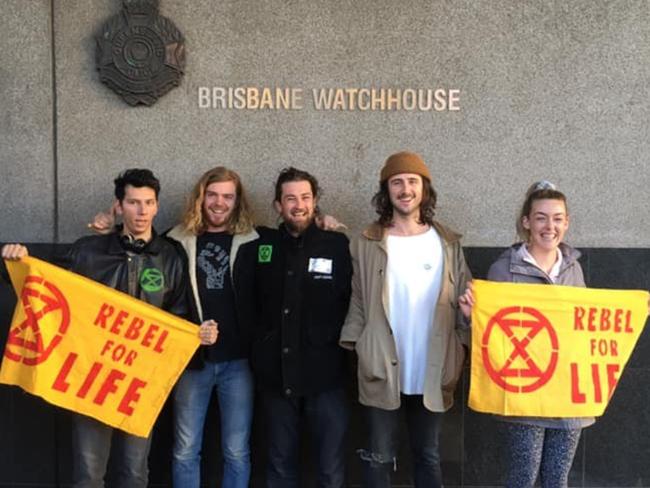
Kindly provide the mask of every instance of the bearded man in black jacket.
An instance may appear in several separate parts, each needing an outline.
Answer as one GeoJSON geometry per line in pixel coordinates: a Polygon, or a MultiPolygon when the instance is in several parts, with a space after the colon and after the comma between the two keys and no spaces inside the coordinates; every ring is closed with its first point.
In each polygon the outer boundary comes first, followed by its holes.
{"type": "Polygon", "coordinates": [[[338,337],[347,312],[351,290],[351,264],[348,239],[341,233],[322,230],[314,223],[320,190],[316,179],[309,173],[293,168],[282,170],[276,184],[274,205],[283,221],[278,229],[258,228],[259,240],[247,249],[256,263],[254,286],[256,299],[253,329],[252,362],[256,383],[260,390],[267,423],[269,447],[269,464],[267,470],[267,487],[272,488],[288,488],[304,486],[299,479],[299,446],[301,417],[305,419],[309,430],[316,467],[318,487],[337,488],[344,486],[345,435],[348,423],[348,403],[343,388],[345,353],[338,345],[338,337]]]}

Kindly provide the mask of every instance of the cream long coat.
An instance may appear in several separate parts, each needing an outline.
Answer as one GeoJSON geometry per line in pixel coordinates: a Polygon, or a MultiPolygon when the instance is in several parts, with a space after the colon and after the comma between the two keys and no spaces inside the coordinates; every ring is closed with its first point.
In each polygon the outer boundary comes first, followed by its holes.
{"type": "MultiPolygon", "coordinates": [[[[400,364],[387,313],[388,293],[386,281],[387,252],[385,228],[373,223],[350,245],[353,264],[352,295],[349,311],[340,336],[340,346],[357,352],[358,360],[359,401],[364,405],[392,411],[400,407],[400,364]]],[[[457,305],[457,298],[465,291],[466,283],[471,277],[464,258],[459,235],[435,221],[433,227],[441,238],[444,259],[442,284],[439,299],[432,306],[435,310],[428,348],[425,378],[424,405],[428,410],[436,412],[446,411],[452,406],[455,387],[462,372],[465,356],[464,345],[468,345],[469,333],[468,325],[457,305]]]]}

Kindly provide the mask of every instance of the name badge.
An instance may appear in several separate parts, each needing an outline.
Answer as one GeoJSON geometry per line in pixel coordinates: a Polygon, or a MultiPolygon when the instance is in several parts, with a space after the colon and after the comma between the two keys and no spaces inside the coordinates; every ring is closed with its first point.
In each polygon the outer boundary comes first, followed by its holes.
{"type": "Polygon", "coordinates": [[[308,272],[313,273],[332,274],[332,260],[325,258],[310,258],[308,268],[308,272]]]}

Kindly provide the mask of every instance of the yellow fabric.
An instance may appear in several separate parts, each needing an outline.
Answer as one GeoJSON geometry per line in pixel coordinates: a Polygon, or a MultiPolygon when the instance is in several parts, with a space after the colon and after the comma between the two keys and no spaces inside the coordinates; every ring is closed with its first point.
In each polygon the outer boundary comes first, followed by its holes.
{"type": "Polygon", "coordinates": [[[515,416],[558,417],[589,417],[602,415],[647,319],[649,293],[645,291],[612,290],[530,284],[502,283],[476,280],[472,283],[475,302],[472,311],[472,352],[469,406],[476,411],[515,416]]]}
{"type": "Polygon", "coordinates": [[[165,312],[160,309],[91,280],[31,257],[6,262],[18,298],[0,371],[0,382],[15,385],[56,405],[97,419],[109,425],[141,437],[147,437],[171,389],[199,345],[197,326],[165,312]]]}

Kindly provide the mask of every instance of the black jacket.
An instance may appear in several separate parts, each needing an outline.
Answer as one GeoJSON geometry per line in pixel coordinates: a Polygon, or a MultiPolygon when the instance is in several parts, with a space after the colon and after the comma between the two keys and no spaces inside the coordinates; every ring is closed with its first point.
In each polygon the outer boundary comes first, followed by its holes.
{"type": "Polygon", "coordinates": [[[280,392],[288,396],[309,395],[342,386],[344,366],[344,352],[337,344],[349,304],[352,271],[348,239],[342,233],[323,231],[312,224],[300,237],[294,239],[282,225],[279,229],[258,228],[260,239],[246,250],[255,252],[253,259],[256,264],[254,278],[255,302],[253,322],[253,341],[251,359],[257,385],[263,389],[280,392]]]}
{"type": "Polygon", "coordinates": [[[67,254],[60,260],[60,264],[72,271],[117,290],[121,291],[182,318],[189,318],[188,295],[188,285],[183,260],[176,246],[170,241],[155,234],[139,254],[128,253],[120,243],[120,235],[116,232],[106,235],[90,236],[82,238],[73,243],[67,254]]]}

